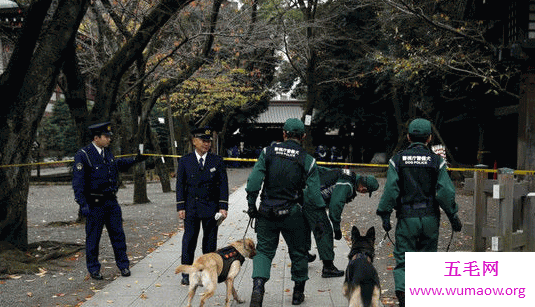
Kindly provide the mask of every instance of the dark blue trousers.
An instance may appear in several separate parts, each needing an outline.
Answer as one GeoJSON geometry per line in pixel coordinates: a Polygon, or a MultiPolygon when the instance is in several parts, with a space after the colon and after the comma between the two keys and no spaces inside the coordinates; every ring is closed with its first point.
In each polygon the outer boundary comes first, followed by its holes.
{"type": "Polygon", "coordinates": [[[98,206],[94,206],[90,205],[90,213],[87,217],[86,222],[86,262],[88,271],[93,273],[100,271],[101,265],[98,259],[99,253],[99,246],[102,232],[105,225],[113,248],[116,264],[119,269],[129,268],[129,261],[126,252],[126,241],[122,223],[122,211],[116,199],[107,199],[104,203],[98,206]]]}
{"type": "Polygon", "coordinates": [[[184,220],[184,232],[182,240],[182,253],[181,264],[192,264],[194,260],[195,251],[200,230],[201,224],[203,228],[202,249],[202,254],[213,252],[217,249],[217,237],[218,227],[214,218],[207,218],[189,217],[187,216],[184,220]]]}

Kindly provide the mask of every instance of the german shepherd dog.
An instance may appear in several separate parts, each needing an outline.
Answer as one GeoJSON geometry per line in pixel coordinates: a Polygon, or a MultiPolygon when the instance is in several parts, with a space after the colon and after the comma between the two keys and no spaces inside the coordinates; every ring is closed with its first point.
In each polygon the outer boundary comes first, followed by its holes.
{"type": "Polygon", "coordinates": [[[231,296],[239,303],[245,302],[239,298],[234,286],[234,280],[241,268],[242,264],[246,257],[252,259],[256,254],[255,242],[247,237],[246,239],[233,242],[228,246],[211,253],[204,254],[195,259],[192,265],[181,265],[176,268],[175,274],[186,273],[190,274],[190,282],[188,295],[187,306],[192,307],[191,303],[198,286],[204,286],[206,290],[202,296],[200,302],[200,307],[204,306],[207,299],[213,296],[218,282],[225,282],[227,288],[225,306],[229,307],[231,303],[231,296]]]}
{"type": "Polygon", "coordinates": [[[369,228],[365,236],[361,236],[357,227],[353,225],[351,233],[351,239],[352,243],[350,252],[348,256],[349,262],[345,274],[345,279],[342,290],[344,295],[349,300],[349,307],[381,307],[383,306],[380,300],[381,289],[378,274],[373,264],[375,251],[374,247],[375,237],[375,227],[369,228]]]}

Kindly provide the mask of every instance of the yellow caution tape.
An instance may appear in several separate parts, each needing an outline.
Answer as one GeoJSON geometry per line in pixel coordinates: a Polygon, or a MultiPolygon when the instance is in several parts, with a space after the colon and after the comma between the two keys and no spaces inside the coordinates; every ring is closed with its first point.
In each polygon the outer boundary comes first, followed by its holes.
{"type": "MultiPolygon", "coordinates": [[[[347,167],[376,167],[387,168],[389,164],[377,164],[355,163],[326,162],[323,161],[318,161],[317,164],[320,165],[347,167]]],[[[61,161],[40,162],[20,164],[4,165],[0,165],[0,168],[15,167],[31,166],[46,165],[65,164],[75,162],[72,160],[65,160],[61,161]]],[[[496,173],[500,170],[498,169],[466,168],[448,168],[448,171],[473,171],[491,173],[496,173]]],[[[256,162],[258,159],[250,158],[222,158],[227,161],[246,162],[256,162]]],[[[517,175],[531,175],[535,174],[535,170],[514,170],[513,173],[517,175]]],[[[175,158],[179,158],[183,156],[179,155],[174,155],[152,154],[142,154],[145,156],[164,157],[175,158]]],[[[115,157],[129,157],[136,156],[136,154],[128,154],[124,155],[120,155],[115,157]]]]}

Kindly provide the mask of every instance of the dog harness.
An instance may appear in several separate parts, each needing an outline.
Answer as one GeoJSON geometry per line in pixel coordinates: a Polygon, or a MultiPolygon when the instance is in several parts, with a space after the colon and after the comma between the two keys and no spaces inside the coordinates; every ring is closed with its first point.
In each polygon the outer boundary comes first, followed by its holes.
{"type": "Polygon", "coordinates": [[[218,279],[218,283],[224,282],[227,279],[230,268],[232,263],[237,260],[241,263],[242,265],[245,260],[245,258],[232,246],[227,246],[216,251],[216,253],[220,255],[222,257],[223,261],[223,265],[222,272],[219,274],[218,279]]]}

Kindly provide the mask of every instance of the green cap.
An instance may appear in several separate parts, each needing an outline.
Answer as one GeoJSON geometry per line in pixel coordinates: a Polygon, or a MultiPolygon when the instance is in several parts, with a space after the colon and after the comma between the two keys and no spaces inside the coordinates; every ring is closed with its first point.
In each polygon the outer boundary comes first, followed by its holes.
{"type": "Polygon", "coordinates": [[[288,132],[291,132],[300,134],[304,134],[305,133],[305,129],[304,125],[302,121],[296,118],[291,118],[287,119],[282,129],[288,132]]]}
{"type": "Polygon", "coordinates": [[[431,124],[428,120],[421,118],[416,118],[418,119],[414,119],[409,125],[409,129],[408,127],[409,134],[415,135],[418,136],[426,136],[431,135],[431,124]]]}
{"type": "Polygon", "coordinates": [[[379,184],[376,178],[375,177],[370,175],[371,176],[367,176],[365,182],[366,187],[369,193],[369,197],[371,197],[372,193],[372,192],[376,191],[379,187],[379,184]]]}

